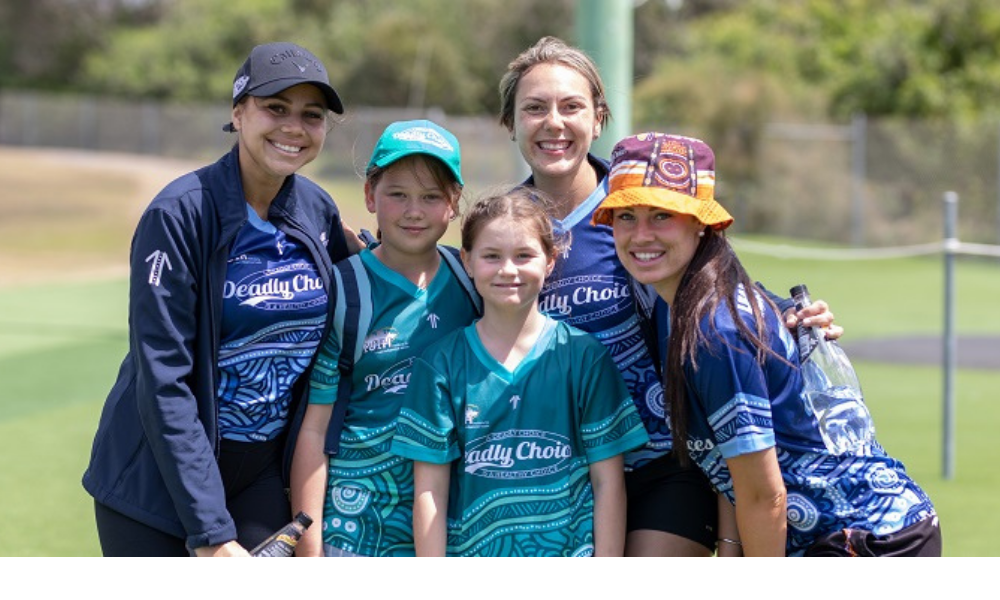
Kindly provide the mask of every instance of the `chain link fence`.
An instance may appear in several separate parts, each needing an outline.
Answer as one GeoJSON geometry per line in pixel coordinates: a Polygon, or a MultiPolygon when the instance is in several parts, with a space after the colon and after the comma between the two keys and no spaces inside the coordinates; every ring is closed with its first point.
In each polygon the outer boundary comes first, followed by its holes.
{"type": "MultiPolygon", "coordinates": [[[[738,144],[741,154],[735,154],[726,144],[705,138],[718,152],[719,197],[737,219],[733,232],[758,233],[871,247],[918,244],[939,240],[942,226],[940,199],[945,190],[954,190],[963,197],[958,236],[965,242],[1000,243],[1000,122],[983,122],[962,127],[949,123],[866,119],[860,116],[848,124],[790,124],[773,121],[749,144],[738,144]],[[739,179],[727,173],[727,165],[743,165],[739,179]]],[[[27,92],[0,90],[0,144],[11,146],[49,146],[169,156],[211,161],[227,151],[234,138],[220,130],[231,114],[224,104],[173,104],[27,92]]],[[[399,119],[430,118],[451,129],[462,143],[463,168],[470,192],[522,180],[528,173],[506,131],[490,116],[458,117],[431,110],[386,109],[359,107],[341,116],[316,164],[324,177],[360,177],[377,137],[388,123],[399,119]]]]}

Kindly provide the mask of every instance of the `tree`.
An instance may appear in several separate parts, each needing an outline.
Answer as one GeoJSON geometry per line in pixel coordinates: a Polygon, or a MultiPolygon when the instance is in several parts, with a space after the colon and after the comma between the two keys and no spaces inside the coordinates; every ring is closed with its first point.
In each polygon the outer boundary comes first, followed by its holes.
{"type": "Polygon", "coordinates": [[[101,48],[103,38],[109,29],[117,26],[147,22],[158,18],[162,2],[158,0],[13,0],[0,4],[0,86],[8,87],[27,86],[59,90],[76,79],[84,56],[96,48],[101,48]]]}

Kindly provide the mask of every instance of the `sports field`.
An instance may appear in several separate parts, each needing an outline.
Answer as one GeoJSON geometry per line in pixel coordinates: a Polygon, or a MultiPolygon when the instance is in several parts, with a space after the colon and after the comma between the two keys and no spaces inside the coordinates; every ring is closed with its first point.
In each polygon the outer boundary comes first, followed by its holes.
{"type": "MultiPolygon", "coordinates": [[[[79,484],[103,401],[126,347],[126,263],[131,230],[143,207],[162,185],[194,164],[132,157],[0,148],[0,307],[0,491],[0,539],[10,541],[0,551],[3,556],[98,556],[91,501],[79,484]]],[[[1000,517],[995,509],[1000,488],[995,428],[1000,424],[1000,368],[966,368],[958,370],[956,476],[950,480],[942,479],[942,372],[939,365],[893,364],[865,359],[856,362],[882,445],[906,464],[911,475],[928,490],[940,513],[947,556],[997,556],[993,540],[1000,539],[1000,517]]],[[[941,257],[850,262],[784,260],[744,254],[744,260],[752,275],[780,294],[798,282],[808,283],[814,298],[828,299],[846,332],[845,345],[874,341],[913,345],[913,335],[934,339],[943,328],[941,257]]],[[[1000,294],[1000,264],[995,260],[959,260],[957,323],[960,333],[982,339],[984,351],[1000,356],[1000,315],[994,306],[1000,294]]],[[[360,182],[329,184],[351,224],[372,227],[360,203],[360,182]]]]}

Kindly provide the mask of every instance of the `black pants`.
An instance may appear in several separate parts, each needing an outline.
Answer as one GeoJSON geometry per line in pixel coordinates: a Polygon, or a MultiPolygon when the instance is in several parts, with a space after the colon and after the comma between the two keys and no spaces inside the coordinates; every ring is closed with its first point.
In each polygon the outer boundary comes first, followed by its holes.
{"type": "Polygon", "coordinates": [[[805,552],[805,556],[869,557],[878,556],[915,557],[940,557],[942,553],[942,538],[937,515],[925,519],[896,533],[883,536],[877,536],[871,532],[858,529],[846,529],[823,536],[805,552]]]}
{"type": "MultiPolygon", "coordinates": [[[[260,443],[246,443],[223,440],[220,449],[219,466],[226,494],[227,509],[236,524],[239,543],[248,551],[291,520],[291,509],[281,476],[283,440],[260,443]]],[[[187,556],[191,554],[184,540],[132,519],[99,503],[95,503],[95,514],[100,542],[104,556],[187,556]]]]}

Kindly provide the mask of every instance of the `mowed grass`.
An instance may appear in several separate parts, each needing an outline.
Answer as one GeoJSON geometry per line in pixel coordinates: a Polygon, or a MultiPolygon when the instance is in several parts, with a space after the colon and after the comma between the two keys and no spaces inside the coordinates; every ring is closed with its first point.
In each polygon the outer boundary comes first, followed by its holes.
{"type": "MultiPolygon", "coordinates": [[[[100,412],[127,346],[127,282],[122,278],[80,277],[80,270],[36,260],[31,265],[48,283],[0,284],[0,478],[0,539],[17,541],[0,550],[3,556],[99,556],[91,500],[80,484],[100,412]]],[[[1000,516],[994,511],[1000,487],[994,428],[1000,421],[1000,404],[994,400],[1000,385],[1000,370],[962,370],[957,373],[957,457],[955,478],[945,481],[942,476],[942,376],[941,367],[888,365],[869,361],[856,363],[874,417],[880,442],[907,466],[909,473],[929,492],[940,514],[947,556],[997,556],[992,540],[1000,539],[1000,516]]],[[[851,340],[942,331],[942,258],[846,262],[783,260],[744,254],[743,259],[751,275],[781,295],[793,284],[807,282],[815,298],[828,299],[851,340]]],[[[958,268],[958,328],[964,334],[1000,333],[1000,315],[994,307],[1000,291],[1000,266],[994,261],[960,260],[958,268]]],[[[350,223],[373,229],[372,219],[364,210],[358,181],[326,182],[350,223]]],[[[133,221],[115,234],[116,243],[124,243],[117,268],[123,268],[133,221]]],[[[58,246],[59,239],[25,235],[22,243],[58,246]]],[[[57,256],[95,256],[82,248],[52,249],[57,256]]],[[[78,188],[102,185],[102,177],[79,177],[73,183],[78,188]]],[[[124,194],[135,194],[141,184],[125,181],[124,194]]],[[[87,227],[88,210],[77,214],[79,227],[87,227]]],[[[31,202],[32,187],[27,186],[18,201],[31,202]]],[[[35,228],[45,224],[24,220],[20,227],[35,228]]],[[[0,166],[0,188],[8,170],[0,166]]],[[[127,202],[108,195],[106,202],[127,202]]],[[[11,196],[0,194],[0,206],[11,196]]],[[[61,193],[68,203],[74,194],[61,193]]]]}
{"type": "MultiPolygon", "coordinates": [[[[37,556],[88,556],[98,554],[91,502],[80,485],[103,400],[115,376],[126,345],[126,281],[116,280],[0,289],[0,367],[5,399],[0,404],[0,486],[5,492],[0,508],[0,539],[19,539],[17,546],[0,551],[6,555],[37,556]]],[[[995,467],[995,427],[1000,421],[1000,403],[995,402],[995,390],[1000,389],[1000,371],[959,370],[957,380],[957,458],[955,479],[942,479],[942,375],[940,367],[897,366],[861,361],[857,365],[876,423],[879,439],[889,452],[904,462],[912,476],[931,493],[942,519],[947,556],[996,556],[992,540],[1000,536],[1000,518],[994,509],[1000,486],[1000,474],[995,467]]],[[[1000,271],[962,264],[959,271],[969,292],[988,290],[1000,271]]],[[[960,300],[960,311],[979,313],[988,324],[991,307],[988,294],[969,293],[960,300]]],[[[847,294],[832,301],[848,308],[842,318],[850,336],[866,336],[849,307],[865,304],[847,294]]],[[[915,300],[910,308],[924,321],[936,320],[934,303],[915,300]]],[[[937,266],[922,260],[924,268],[915,270],[913,286],[934,275],[937,266]]],[[[854,290],[875,305],[885,302],[874,288],[854,290]]],[[[768,265],[775,277],[786,277],[776,265],[768,265]]],[[[854,270],[872,268],[866,263],[855,265],[854,270]]]]}

